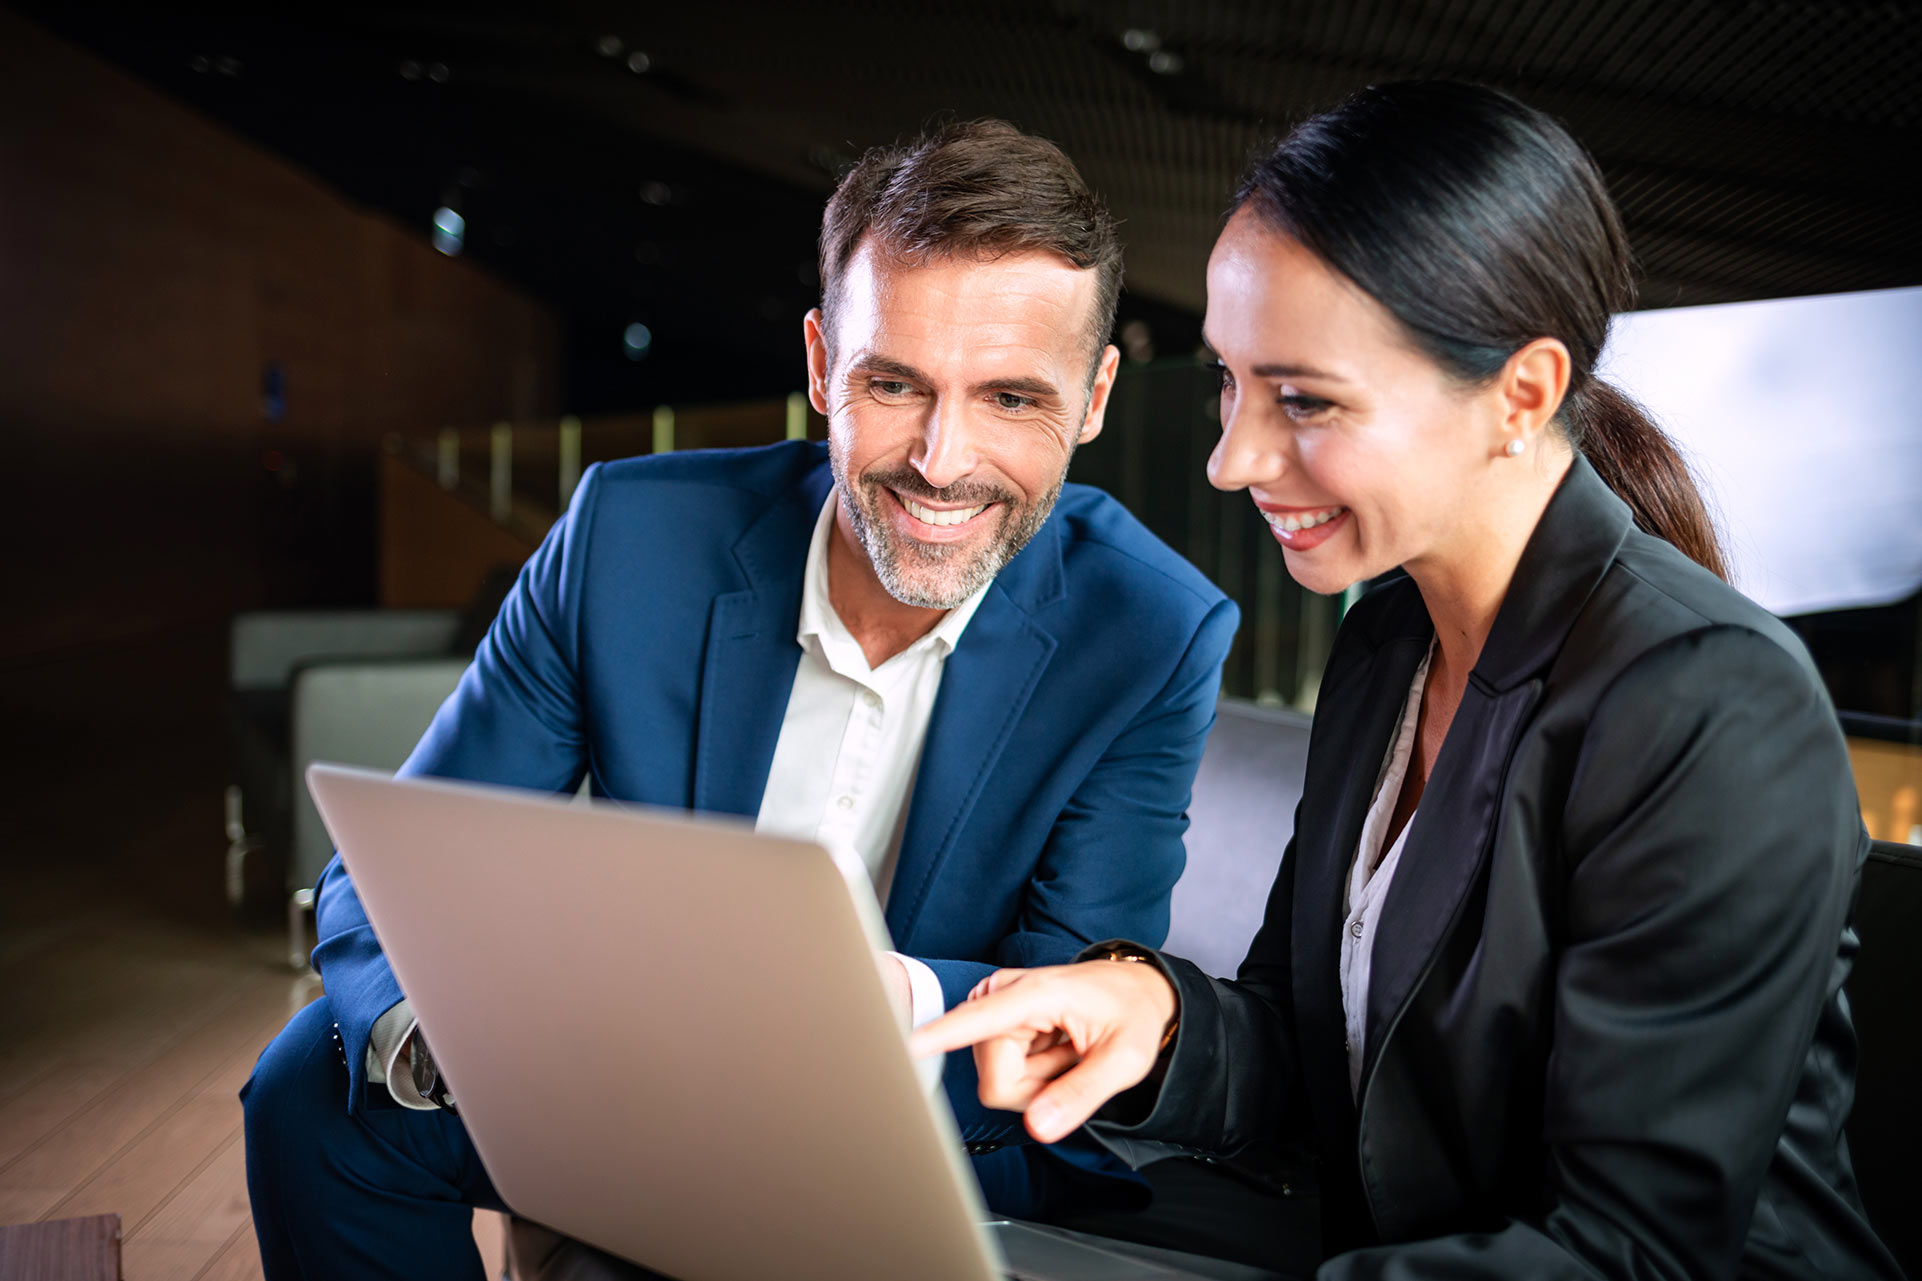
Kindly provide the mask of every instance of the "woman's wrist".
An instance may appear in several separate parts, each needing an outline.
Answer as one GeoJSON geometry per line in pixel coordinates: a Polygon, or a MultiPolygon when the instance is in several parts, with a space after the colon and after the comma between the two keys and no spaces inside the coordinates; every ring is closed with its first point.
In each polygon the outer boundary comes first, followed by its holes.
{"type": "Polygon", "coordinates": [[[1158,981],[1143,984],[1143,989],[1155,1003],[1157,1013],[1163,1014],[1162,1028],[1157,1047],[1157,1060],[1165,1060],[1178,1032],[1180,1017],[1178,992],[1169,976],[1163,971],[1154,951],[1126,941],[1114,941],[1098,946],[1099,950],[1092,955],[1084,955],[1083,960],[1137,965],[1144,976],[1151,973],[1158,981]]]}

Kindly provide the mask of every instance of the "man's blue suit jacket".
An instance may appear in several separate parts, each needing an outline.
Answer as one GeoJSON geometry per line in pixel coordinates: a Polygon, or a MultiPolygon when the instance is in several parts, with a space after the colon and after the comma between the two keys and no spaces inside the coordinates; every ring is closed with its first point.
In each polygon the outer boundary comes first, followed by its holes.
{"type": "MultiPolygon", "coordinates": [[[[885,917],[896,948],[931,965],[951,1006],[994,968],[1065,963],[1091,941],[1120,936],[1156,945],[1165,937],[1171,890],[1182,869],[1186,809],[1238,615],[1233,603],[1100,490],[1069,484],[1037,536],[997,576],[945,667],[913,791],[885,917]]],[[[592,466],[568,510],[526,565],[468,671],[400,772],[554,791],[575,790],[585,774],[596,796],[753,817],[758,811],[801,650],[796,641],[805,560],[816,518],[832,484],[824,446],[800,442],[759,449],[658,455],[592,466]]],[[[318,884],[318,965],[337,1016],[351,1080],[350,1107],[361,1107],[370,1027],[402,996],[338,857],[318,884]]],[[[957,1051],[946,1064],[945,1083],[967,1141],[1012,1137],[1018,1119],[979,1104],[971,1054],[957,1051]]]]}

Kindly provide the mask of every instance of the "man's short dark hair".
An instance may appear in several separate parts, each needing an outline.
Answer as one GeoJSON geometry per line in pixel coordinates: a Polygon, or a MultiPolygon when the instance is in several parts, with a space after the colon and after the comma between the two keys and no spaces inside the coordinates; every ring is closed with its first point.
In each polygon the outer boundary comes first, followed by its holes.
{"type": "Polygon", "coordinates": [[[998,119],[984,119],[946,125],[907,144],[870,149],[843,179],[826,207],[820,242],[824,327],[831,343],[842,275],[861,242],[867,238],[877,251],[907,263],[959,257],[994,258],[1027,251],[1051,252],[1079,268],[1097,270],[1097,296],[1091,323],[1091,348],[1097,359],[1113,325],[1123,271],[1121,248],[1113,218],[1060,148],[998,119]]]}

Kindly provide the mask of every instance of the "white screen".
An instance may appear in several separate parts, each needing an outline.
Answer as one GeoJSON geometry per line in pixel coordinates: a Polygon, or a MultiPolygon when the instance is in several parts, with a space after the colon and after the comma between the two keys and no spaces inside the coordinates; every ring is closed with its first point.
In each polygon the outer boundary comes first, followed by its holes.
{"type": "Polygon", "coordinates": [[[1890,603],[1922,588],[1922,287],[1628,313],[1617,318],[1599,372],[1648,407],[1684,450],[1719,519],[1736,585],[1775,614],[1790,614],[1890,603]]]}

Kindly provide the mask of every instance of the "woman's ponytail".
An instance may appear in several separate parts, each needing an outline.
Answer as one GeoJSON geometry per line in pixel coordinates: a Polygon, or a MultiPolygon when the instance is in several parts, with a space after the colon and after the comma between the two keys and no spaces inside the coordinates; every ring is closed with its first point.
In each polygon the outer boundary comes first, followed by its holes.
{"type": "Polygon", "coordinates": [[[1635,400],[1602,379],[1591,378],[1568,397],[1560,417],[1571,444],[1588,460],[1602,480],[1632,509],[1638,527],[1665,540],[1725,581],[1729,574],[1710,515],[1687,466],[1670,439],[1635,400]]]}

